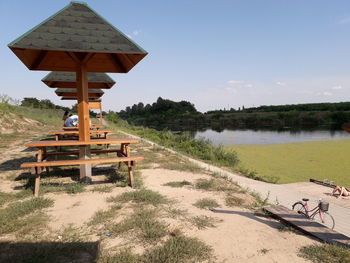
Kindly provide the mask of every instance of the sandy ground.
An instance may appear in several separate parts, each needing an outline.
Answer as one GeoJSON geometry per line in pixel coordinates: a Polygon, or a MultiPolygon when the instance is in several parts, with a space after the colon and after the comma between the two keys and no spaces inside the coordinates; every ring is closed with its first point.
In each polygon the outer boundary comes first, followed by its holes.
{"type": "Polygon", "coordinates": [[[201,174],[197,174],[159,169],[143,170],[142,173],[144,177],[145,183],[149,189],[157,191],[178,201],[178,204],[181,208],[189,210],[193,216],[200,215],[204,215],[217,218],[219,222],[216,228],[210,228],[199,231],[196,229],[181,229],[191,236],[197,236],[205,242],[213,247],[219,260],[223,262],[309,262],[297,256],[297,252],[300,247],[316,242],[305,236],[288,231],[283,232],[279,230],[282,226],[279,222],[269,218],[256,216],[252,211],[245,209],[225,207],[223,197],[215,193],[211,193],[185,188],[174,188],[162,186],[165,182],[186,180],[192,182],[200,178],[206,178],[201,174]],[[204,210],[195,207],[191,204],[202,198],[211,198],[217,200],[221,207],[212,211],[204,210]]]}
{"type": "MultiPolygon", "coordinates": [[[[179,219],[166,219],[171,228],[180,229],[186,236],[197,237],[213,248],[218,262],[309,262],[302,258],[298,257],[298,249],[303,246],[313,244],[317,242],[308,237],[291,231],[280,231],[285,228],[279,222],[267,217],[255,215],[251,210],[237,207],[233,208],[225,206],[225,198],[223,193],[197,190],[190,186],[175,188],[162,185],[168,182],[186,180],[192,183],[201,178],[211,178],[207,173],[195,173],[155,168],[140,170],[144,181],[144,187],[158,192],[175,201],[174,206],[181,209],[187,210],[190,217],[203,215],[215,218],[217,223],[215,227],[200,230],[190,224],[179,219]],[[192,205],[201,198],[209,198],[214,199],[220,204],[220,208],[211,211],[198,208],[192,205]]],[[[111,205],[105,200],[110,196],[115,196],[131,189],[129,188],[115,187],[111,193],[104,193],[88,191],[73,195],[61,193],[49,193],[44,196],[55,200],[54,206],[46,210],[51,219],[48,227],[54,232],[58,232],[66,226],[72,224],[77,227],[84,227],[97,210],[106,209],[111,205]]],[[[18,182],[6,180],[6,175],[13,173],[22,173],[19,169],[4,169],[8,164],[6,160],[13,158],[9,153],[16,154],[17,158],[32,156],[35,152],[23,152],[24,148],[20,144],[5,150],[5,154],[0,158],[0,166],[2,166],[0,191],[12,191],[18,182]]],[[[104,238],[105,247],[120,245],[130,242],[118,237],[104,238]]],[[[135,252],[143,252],[139,247],[135,246],[135,252]]],[[[95,187],[92,185],[87,188],[95,187]]]]}

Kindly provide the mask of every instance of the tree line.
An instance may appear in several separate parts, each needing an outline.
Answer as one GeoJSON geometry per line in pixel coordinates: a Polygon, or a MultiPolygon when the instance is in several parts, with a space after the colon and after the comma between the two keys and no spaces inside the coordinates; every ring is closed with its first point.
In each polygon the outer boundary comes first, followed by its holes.
{"type": "MultiPolygon", "coordinates": [[[[71,112],[76,113],[77,113],[77,103],[73,104],[71,108],[59,105],[54,104],[53,102],[48,99],[44,99],[40,100],[36,98],[31,98],[33,97],[29,98],[25,98],[21,101],[20,106],[35,108],[44,109],[54,109],[71,112]]],[[[94,117],[96,117],[97,114],[95,112],[91,111],[90,110],[90,115],[94,117]]]]}
{"type": "Polygon", "coordinates": [[[145,105],[141,102],[128,107],[118,113],[113,112],[113,119],[119,117],[133,124],[162,129],[166,128],[174,130],[185,130],[205,128],[209,127],[218,130],[222,130],[226,128],[270,128],[274,129],[285,128],[315,128],[319,127],[330,128],[338,128],[345,122],[350,122],[350,102],[330,103],[321,103],[299,104],[287,105],[263,106],[247,108],[243,106],[236,109],[208,111],[204,113],[198,112],[193,104],[187,101],[176,102],[159,97],[155,103],[145,105]]]}

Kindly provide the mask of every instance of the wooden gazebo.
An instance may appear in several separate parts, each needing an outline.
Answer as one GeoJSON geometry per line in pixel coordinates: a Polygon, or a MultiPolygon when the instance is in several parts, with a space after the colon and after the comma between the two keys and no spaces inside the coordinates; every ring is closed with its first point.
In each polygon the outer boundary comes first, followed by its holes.
{"type": "MultiPolygon", "coordinates": [[[[90,131],[88,85],[88,72],[103,72],[126,73],[130,71],[135,65],[147,55],[147,52],[140,47],[109,23],[86,4],[81,2],[71,2],[70,4],[9,44],[8,46],[23,63],[31,70],[61,71],[70,72],[76,72],[79,125],[79,141],[84,142],[90,141],[90,131]]],[[[90,145],[80,146],[80,159],[90,159],[90,145]]],[[[91,178],[91,166],[87,165],[81,165],[81,179],[87,177],[91,178]]]]}
{"type": "MultiPolygon", "coordinates": [[[[68,88],[59,88],[55,90],[55,93],[59,96],[78,96],[78,92],[76,88],[72,89],[68,88]]],[[[91,98],[99,98],[105,93],[100,89],[88,89],[88,97],[91,98]]]]}
{"type": "MultiPolygon", "coordinates": [[[[49,88],[76,88],[76,83],[77,81],[75,72],[64,72],[52,71],[42,79],[42,82],[46,84],[49,88]]],[[[109,89],[115,85],[115,81],[108,75],[104,73],[96,73],[88,72],[88,89],[109,89]]]]}
{"type": "MultiPolygon", "coordinates": [[[[61,97],[61,100],[77,100],[76,77],[76,72],[70,72],[52,71],[42,79],[42,82],[46,84],[49,88],[59,88],[55,90],[56,94],[61,97]]],[[[104,93],[101,89],[109,89],[115,85],[115,81],[111,77],[104,73],[88,73],[88,86],[89,110],[99,110],[99,121],[102,126],[102,107],[101,98],[104,93]]]]}

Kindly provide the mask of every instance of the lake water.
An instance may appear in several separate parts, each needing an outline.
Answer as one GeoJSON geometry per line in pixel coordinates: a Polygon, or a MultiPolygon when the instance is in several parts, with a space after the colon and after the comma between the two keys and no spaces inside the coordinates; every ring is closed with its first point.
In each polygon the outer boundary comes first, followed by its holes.
{"type": "Polygon", "coordinates": [[[341,130],[335,130],[330,131],[325,130],[307,131],[301,131],[297,132],[293,131],[276,131],[248,130],[250,129],[242,130],[224,130],[221,132],[219,132],[209,129],[205,131],[199,131],[195,133],[195,138],[203,138],[208,139],[215,145],[222,145],[245,144],[273,144],[288,143],[299,142],[322,141],[339,140],[346,139],[350,139],[350,134],[345,131],[341,130]]]}

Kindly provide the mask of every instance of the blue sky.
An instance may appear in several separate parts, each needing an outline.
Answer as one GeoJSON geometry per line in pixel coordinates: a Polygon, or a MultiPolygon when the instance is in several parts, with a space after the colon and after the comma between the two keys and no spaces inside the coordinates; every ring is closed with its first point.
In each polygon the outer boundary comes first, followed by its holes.
{"type": "MultiPolygon", "coordinates": [[[[193,102],[198,110],[203,111],[230,107],[304,103],[350,101],[350,1],[346,0],[240,0],[175,0],[87,0],[88,5],[150,53],[127,74],[109,74],[118,82],[111,90],[107,90],[103,98],[104,108],[118,111],[137,102],[152,103],[159,97],[175,100],[187,100],[193,102]]],[[[41,0],[0,0],[0,62],[0,94],[6,94],[18,99],[26,97],[48,98],[58,104],[67,105],[72,103],[60,101],[52,91],[39,81],[48,73],[41,71],[29,71],[6,45],[67,5],[69,1],[57,0],[53,1],[41,0]]]]}

